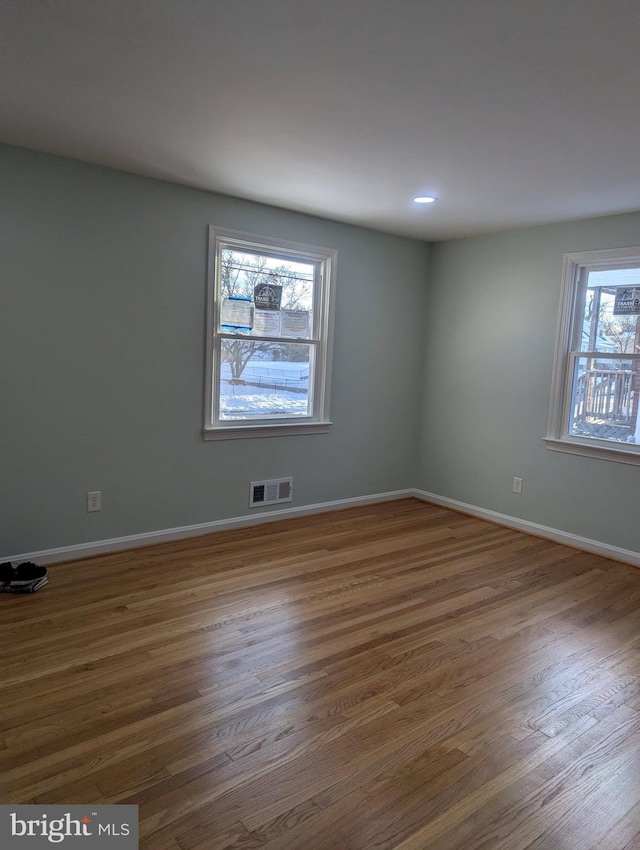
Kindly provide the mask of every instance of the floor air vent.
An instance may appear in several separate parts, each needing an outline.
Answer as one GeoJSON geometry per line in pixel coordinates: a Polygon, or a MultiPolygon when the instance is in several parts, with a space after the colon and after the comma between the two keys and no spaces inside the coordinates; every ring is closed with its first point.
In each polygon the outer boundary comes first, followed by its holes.
{"type": "Polygon", "coordinates": [[[250,483],[250,492],[249,507],[255,507],[272,504],[292,501],[292,494],[293,480],[291,476],[288,478],[276,479],[250,483]]]}

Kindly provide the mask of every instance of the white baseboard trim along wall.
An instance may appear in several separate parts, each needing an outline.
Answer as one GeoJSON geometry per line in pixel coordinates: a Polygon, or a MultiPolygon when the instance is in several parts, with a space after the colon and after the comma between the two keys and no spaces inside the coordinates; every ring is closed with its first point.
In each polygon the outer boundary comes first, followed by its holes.
{"type": "Polygon", "coordinates": [[[417,489],[406,489],[366,496],[349,498],[299,507],[288,508],[192,525],[33,552],[4,556],[0,556],[0,561],[33,561],[43,565],[69,560],[75,560],[101,554],[109,553],[208,534],[218,531],[246,527],[279,520],[412,497],[501,525],[512,528],[582,550],[640,567],[640,552],[624,549],[525,520],[486,509],[417,489]]]}
{"type": "Polygon", "coordinates": [[[640,552],[625,549],[518,518],[489,510],[421,490],[414,490],[412,495],[423,501],[445,507],[540,537],[546,538],[571,547],[640,567],[640,552]]]}
{"type": "Polygon", "coordinates": [[[0,562],[9,561],[15,562],[32,561],[44,565],[69,560],[76,560],[96,555],[136,548],[181,539],[204,535],[219,531],[252,526],[264,523],[364,505],[413,497],[417,494],[412,488],[367,496],[350,498],[304,506],[273,510],[243,516],[174,528],[45,550],[0,557],[0,562]]]}

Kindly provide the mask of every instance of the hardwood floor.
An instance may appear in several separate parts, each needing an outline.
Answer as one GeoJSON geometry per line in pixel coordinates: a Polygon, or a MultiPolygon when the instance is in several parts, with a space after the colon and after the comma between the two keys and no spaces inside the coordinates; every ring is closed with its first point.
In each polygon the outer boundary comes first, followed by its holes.
{"type": "Polygon", "coordinates": [[[640,843],[640,570],[411,499],[276,523],[50,567],[50,584],[32,596],[1,595],[0,801],[4,803],[135,803],[139,806],[142,849],[192,850],[265,847],[269,850],[427,850],[638,850],[640,843]]]}

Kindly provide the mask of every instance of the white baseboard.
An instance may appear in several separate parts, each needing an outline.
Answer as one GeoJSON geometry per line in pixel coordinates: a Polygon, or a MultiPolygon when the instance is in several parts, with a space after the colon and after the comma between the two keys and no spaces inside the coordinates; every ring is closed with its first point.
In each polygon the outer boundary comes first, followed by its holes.
{"type": "Polygon", "coordinates": [[[522,531],[582,550],[605,557],[640,567],[640,552],[625,549],[614,546],[525,520],[489,510],[421,490],[414,490],[413,494],[416,498],[499,524],[522,531]]]}
{"type": "Polygon", "coordinates": [[[19,562],[32,561],[45,565],[62,561],[73,560],[207,534],[219,531],[251,526],[285,519],[412,497],[541,537],[569,546],[640,567],[640,552],[624,549],[525,520],[486,509],[418,489],[405,489],[302,506],[282,509],[192,525],[38,551],[0,557],[0,562],[7,561],[19,562]]]}
{"type": "Polygon", "coordinates": [[[281,509],[221,520],[86,543],[0,557],[0,562],[8,561],[17,562],[32,561],[43,565],[146,546],[169,541],[203,535],[218,531],[250,526],[290,518],[337,510],[364,505],[413,497],[417,494],[412,488],[371,495],[330,501],[306,506],[281,509]]]}

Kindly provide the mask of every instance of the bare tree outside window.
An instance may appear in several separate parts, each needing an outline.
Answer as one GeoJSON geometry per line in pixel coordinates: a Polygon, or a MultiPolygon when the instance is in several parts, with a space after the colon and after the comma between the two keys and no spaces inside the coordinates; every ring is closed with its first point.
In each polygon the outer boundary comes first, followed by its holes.
{"type": "Polygon", "coordinates": [[[206,439],[244,436],[262,429],[274,433],[281,425],[290,433],[325,433],[328,429],[329,387],[335,267],[338,254],[333,250],[212,228],[210,232],[210,266],[208,326],[206,439]]]}
{"type": "MultiPolygon", "coordinates": [[[[262,284],[282,287],[281,310],[310,310],[312,305],[312,271],[309,267],[296,269],[292,264],[277,262],[274,266],[265,255],[247,254],[225,248],[221,253],[221,292],[223,297],[239,297],[252,298],[256,288],[262,284]]],[[[239,382],[248,363],[257,356],[265,360],[282,361],[304,361],[308,356],[308,346],[291,344],[283,345],[276,342],[264,342],[246,338],[226,341],[223,350],[223,361],[228,364],[233,382],[239,382]]]]}

